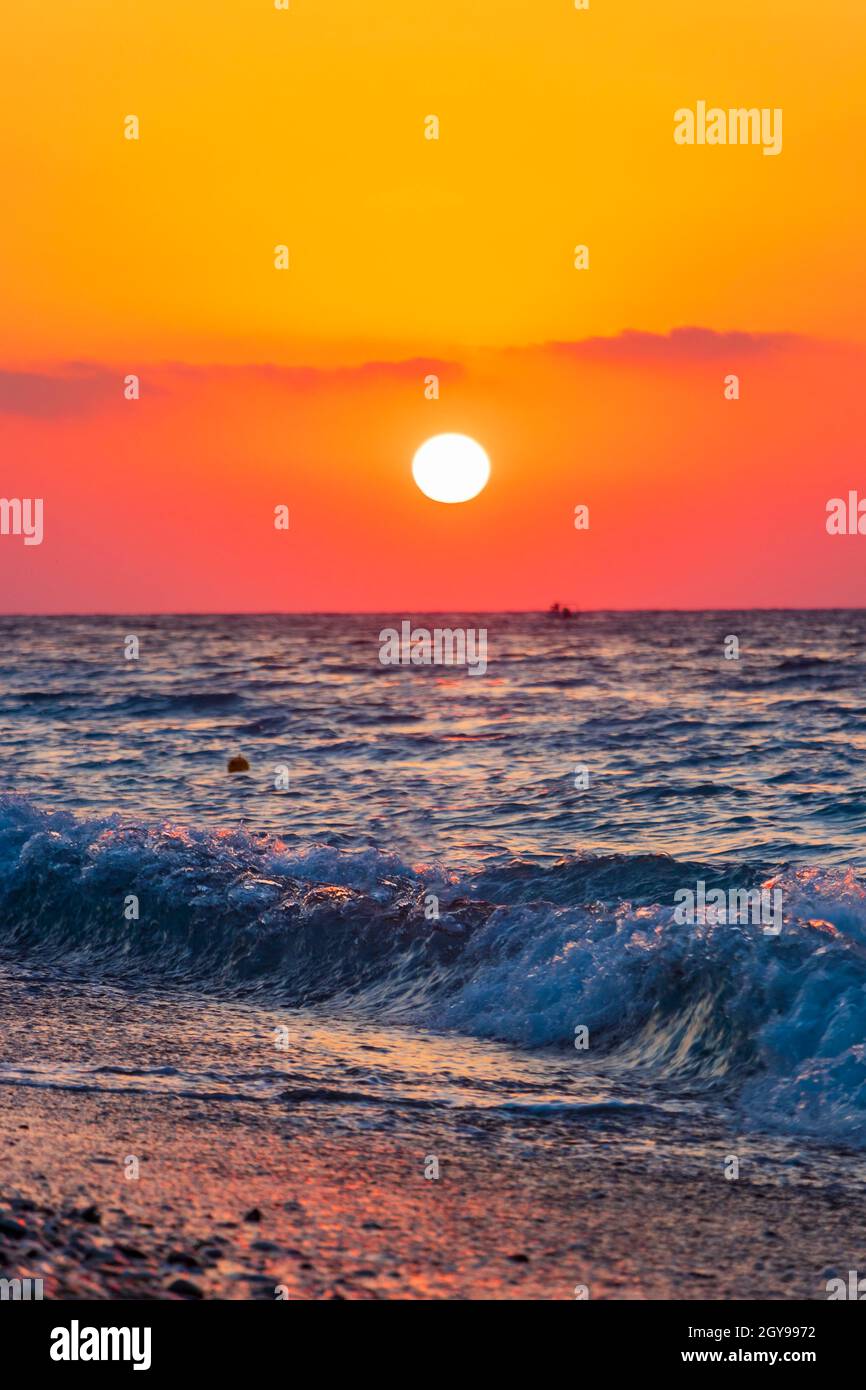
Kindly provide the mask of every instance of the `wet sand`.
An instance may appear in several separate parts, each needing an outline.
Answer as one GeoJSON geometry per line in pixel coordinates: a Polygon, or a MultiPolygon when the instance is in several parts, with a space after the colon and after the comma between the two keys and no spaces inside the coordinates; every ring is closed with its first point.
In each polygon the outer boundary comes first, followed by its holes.
{"type": "Polygon", "coordinates": [[[120,988],[71,975],[1,967],[0,980],[0,1277],[43,1278],[46,1298],[573,1299],[578,1285],[593,1299],[824,1299],[827,1278],[866,1267],[866,1157],[767,1135],[738,1133],[732,1113],[688,1102],[659,1104],[649,1086],[619,1100],[583,1074],[581,1054],[547,1056],[474,1040],[362,1024],[341,1011],[294,1013],[189,994],[120,988]],[[725,1158],[738,1154],[740,1178],[724,1178],[725,1158]],[[281,1025],[288,1024],[289,1050],[274,1047],[281,1025]]]}
{"type": "Polygon", "coordinates": [[[365,1119],[365,1107],[300,1101],[266,1105],[0,1086],[0,1124],[4,1158],[0,1188],[0,1273],[6,1277],[43,1277],[50,1298],[572,1299],[579,1284],[595,1299],[825,1299],[825,1281],[836,1272],[866,1267],[866,1200],[861,1159],[820,1154],[762,1158],[759,1144],[734,1183],[707,1156],[725,1136],[667,1135],[603,1120],[514,1119],[490,1112],[456,1124],[446,1115],[415,1112],[389,1116],[387,1128],[365,1119]],[[126,1180],[123,1161],[134,1154],[141,1160],[138,1180],[126,1180]],[[439,1160],[439,1179],[424,1178],[425,1162],[432,1154],[439,1160]]]}

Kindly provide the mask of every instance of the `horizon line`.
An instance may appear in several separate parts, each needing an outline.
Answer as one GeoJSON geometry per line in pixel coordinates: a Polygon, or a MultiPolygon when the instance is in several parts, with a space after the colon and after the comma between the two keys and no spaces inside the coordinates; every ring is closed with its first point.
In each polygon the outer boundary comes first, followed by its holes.
{"type": "MultiPolygon", "coordinates": [[[[300,617],[362,616],[379,617],[397,613],[399,608],[377,609],[230,609],[77,610],[26,612],[0,612],[0,619],[73,618],[224,617],[300,617]]],[[[866,611],[866,604],[821,606],[813,605],[768,605],[709,607],[570,608],[571,618],[600,614],[758,613],[858,613],[866,611]]],[[[402,612],[422,615],[483,613],[492,615],[562,617],[548,608],[488,608],[481,606],[438,608],[415,608],[408,605],[402,612]]]]}

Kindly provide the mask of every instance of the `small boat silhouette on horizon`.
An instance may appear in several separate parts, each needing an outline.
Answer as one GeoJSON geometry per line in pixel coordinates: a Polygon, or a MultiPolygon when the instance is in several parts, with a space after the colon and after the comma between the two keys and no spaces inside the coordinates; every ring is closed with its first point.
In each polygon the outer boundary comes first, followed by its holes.
{"type": "Polygon", "coordinates": [[[563,619],[570,619],[577,616],[569,607],[562,605],[557,601],[552,604],[548,611],[548,616],[557,617],[563,619]]]}

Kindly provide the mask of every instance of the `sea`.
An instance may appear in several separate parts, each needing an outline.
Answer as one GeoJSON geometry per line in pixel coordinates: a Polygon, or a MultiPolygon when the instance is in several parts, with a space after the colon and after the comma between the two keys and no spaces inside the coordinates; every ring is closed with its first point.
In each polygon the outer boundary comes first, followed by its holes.
{"type": "Polygon", "coordinates": [[[858,1150],[866,1144],[866,611],[745,611],[741,612],[519,613],[0,617],[0,951],[5,1009],[31,1008],[34,982],[62,991],[76,1030],[0,1065],[0,1084],[259,1098],[289,1095],[378,1117],[417,1103],[468,1118],[484,1109],[535,1117],[616,1113],[728,1114],[735,1129],[858,1150]],[[382,664],[382,632],[409,619],[416,627],[486,632],[487,668],[382,664]],[[781,930],[699,908],[685,923],[676,903],[696,888],[779,893],[781,930]],[[100,1033],[99,1003],[109,989],[128,999],[129,1033],[100,1033]],[[145,1043],[175,1020],[185,1040],[181,1064],[145,1043]],[[221,1009],[237,1046],[213,1046],[221,1009]],[[248,771],[228,772],[231,757],[246,759],[248,771]]]}

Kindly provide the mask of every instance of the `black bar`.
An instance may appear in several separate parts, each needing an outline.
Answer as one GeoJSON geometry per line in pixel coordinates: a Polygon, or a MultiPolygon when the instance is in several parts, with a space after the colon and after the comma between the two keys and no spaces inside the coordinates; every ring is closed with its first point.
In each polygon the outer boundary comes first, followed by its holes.
{"type": "Polygon", "coordinates": [[[466,1345],[493,1363],[502,1355],[510,1369],[515,1355],[548,1361],[557,1346],[581,1381],[594,1365],[593,1376],[699,1374],[706,1370],[774,1372],[796,1367],[827,1377],[857,1364],[864,1327],[861,1317],[831,1301],[758,1303],[581,1301],[557,1309],[546,1304],[495,1307],[490,1303],[472,1305],[456,1300],[436,1309],[405,1306],[398,1311],[331,1309],[301,1301],[202,1302],[6,1302],[0,1303],[0,1323],[5,1349],[18,1348],[24,1368],[56,1377],[114,1375],[165,1377],[192,1373],[219,1376],[277,1373],[296,1380],[302,1355],[311,1372],[332,1371],[345,1355],[347,1370],[358,1375],[365,1351],[394,1367],[400,1334],[435,1339],[421,1343],[426,1374],[441,1364],[443,1374],[454,1375],[457,1346],[466,1345]],[[70,1356],[78,1350],[78,1360],[52,1359],[52,1348],[70,1356]],[[86,1359],[94,1348],[107,1359],[86,1359]],[[101,1329],[118,1329],[118,1335],[101,1336],[101,1329]],[[114,1350],[127,1359],[108,1359],[114,1350]]]}

